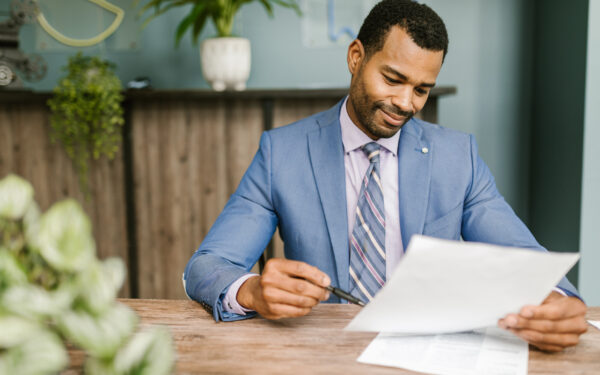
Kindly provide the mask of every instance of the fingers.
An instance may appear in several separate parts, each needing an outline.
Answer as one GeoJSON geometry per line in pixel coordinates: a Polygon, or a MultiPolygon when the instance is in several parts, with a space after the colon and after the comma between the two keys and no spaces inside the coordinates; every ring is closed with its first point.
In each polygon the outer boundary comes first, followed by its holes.
{"type": "Polygon", "coordinates": [[[300,293],[291,292],[283,288],[273,285],[269,285],[263,280],[262,286],[263,288],[263,298],[270,303],[278,303],[290,305],[298,307],[312,307],[318,304],[321,300],[325,300],[327,296],[323,295],[323,289],[310,284],[307,281],[297,280],[299,285],[303,287],[297,288],[291,285],[290,289],[303,289],[306,284],[309,284],[307,290],[300,293]]]}
{"type": "Polygon", "coordinates": [[[269,260],[265,266],[265,273],[268,273],[272,269],[276,269],[279,273],[284,273],[292,277],[301,278],[307,280],[316,285],[326,287],[330,285],[330,279],[326,274],[315,267],[303,262],[284,259],[276,258],[269,260]]]}
{"type": "Polygon", "coordinates": [[[524,306],[518,314],[509,314],[498,322],[499,327],[509,330],[526,341],[544,351],[560,351],[567,347],[576,345],[579,341],[579,336],[587,331],[587,323],[585,319],[586,307],[584,303],[577,298],[551,295],[539,306],[524,306]]]}
{"type": "Polygon", "coordinates": [[[272,259],[267,262],[263,273],[257,281],[257,285],[254,289],[257,303],[254,304],[256,311],[265,318],[272,319],[301,316],[309,313],[312,307],[329,298],[329,292],[323,288],[331,283],[328,276],[317,268],[303,262],[294,261],[283,259],[272,259]]]}
{"type": "Polygon", "coordinates": [[[567,347],[577,345],[579,341],[579,334],[542,333],[542,332],[525,329],[510,329],[511,332],[542,350],[549,351],[560,351],[567,347]]]}
{"type": "Polygon", "coordinates": [[[564,348],[559,346],[554,345],[538,344],[531,344],[532,346],[536,347],[536,348],[546,352],[560,352],[560,351],[564,350],[564,348]]]}
{"type": "Polygon", "coordinates": [[[312,310],[308,307],[300,307],[283,304],[273,304],[269,306],[269,309],[259,313],[265,318],[273,320],[291,317],[298,317],[306,315],[312,310]]]}
{"type": "Polygon", "coordinates": [[[587,310],[586,306],[580,299],[573,297],[563,297],[557,298],[556,297],[548,298],[542,305],[536,306],[526,306],[522,308],[519,314],[521,316],[528,319],[545,320],[558,320],[565,319],[577,316],[584,316],[587,310]]]}
{"type": "Polygon", "coordinates": [[[509,314],[507,317],[499,321],[499,326],[503,328],[522,329],[527,329],[541,332],[564,333],[574,333],[581,334],[587,332],[587,324],[583,316],[578,316],[561,320],[543,320],[527,319],[515,314],[509,314]]]}
{"type": "MultiPolygon", "coordinates": [[[[329,292],[318,285],[328,286],[330,282],[328,276],[321,271],[314,267],[302,262],[293,261],[282,259],[272,259],[266,264],[264,273],[261,278],[261,284],[265,298],[270,301],[272,297],[278,297],[287,296],[286,300],[273,300],[277,302],[282,302],[295,305],[296,299],[291,296],[295,295],[301,297],[308,297],[315,300],[315,304],[329,298],[329,292]],[[283,294],[270,289],[281,290],[290,293],[283,294]]],[[[306,302],[304,298],[297,301],[306,302]]]]}

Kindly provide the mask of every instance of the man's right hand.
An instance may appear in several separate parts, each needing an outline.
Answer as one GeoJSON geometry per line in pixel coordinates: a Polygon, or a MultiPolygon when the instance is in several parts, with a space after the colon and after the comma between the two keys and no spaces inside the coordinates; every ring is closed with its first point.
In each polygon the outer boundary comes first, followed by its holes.
{"type": "Polygon", "coordinates": [[[269,260],[266,264],[262,275],[249,278],[241,286],[237,294],[237,301],[241,306],[255,311],[267,319],[277,319],[289,317],[298,317],[308,314],[315,305],[329,298],[329,293],[324,287],[330,286],[330,278],[324,273],[315,267],[303,262],[277,258],[269,260]]]}

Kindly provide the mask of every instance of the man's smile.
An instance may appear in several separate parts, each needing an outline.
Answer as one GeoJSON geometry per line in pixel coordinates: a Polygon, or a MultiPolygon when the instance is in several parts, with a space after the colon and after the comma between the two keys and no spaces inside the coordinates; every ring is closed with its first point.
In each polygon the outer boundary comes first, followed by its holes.
{"type": "Polygon", "coordinates": [[[384,120],[387,124],[398,127],[403,125],[406,121],[407,117],[403,116],[395,115],[397,114],[390,113],[385,110],[381,108],[380,109],[384,120]]]}

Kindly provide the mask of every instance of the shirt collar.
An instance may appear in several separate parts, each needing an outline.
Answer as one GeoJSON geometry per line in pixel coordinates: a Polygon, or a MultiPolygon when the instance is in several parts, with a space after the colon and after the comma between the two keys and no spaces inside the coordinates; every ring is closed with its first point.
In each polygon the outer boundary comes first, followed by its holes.
{"type": "MultiPolygon", "coordinates": [[[[341,107],[340,115],[340,119],[342,139],[345,153],[349,153],[374,140],[368,137],[365,133],[356,126],[349,116],[346,105],[347,105],[348,97],[347,95],[341,107]]],[[[401,130],[399,130],[395,135],[389,138],[380,138],[376,142],[395,156],[397,152],[399,139],[401,130]]]]}

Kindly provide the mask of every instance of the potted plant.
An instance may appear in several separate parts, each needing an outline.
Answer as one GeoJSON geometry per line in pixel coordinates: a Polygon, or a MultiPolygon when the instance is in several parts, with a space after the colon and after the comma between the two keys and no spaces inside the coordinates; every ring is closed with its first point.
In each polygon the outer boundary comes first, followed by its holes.
{"type": "Polygon", "coordinates": [[[68,65],[63,69],[67,71],[67,75],[61,79],[53,91],[53,97],[47,101],[52,113],[50,121],[52,129],[52,139],[61,143],[69,157],[72,161],[78,175],[81,188],[85,195],[89,197],[88,182],[88,164],[92,158],[98,160],[103,154],[112,159],[119,148],[121,141],[121,127],[124,123],[123,117],[121,83],[114,71],[114,65],[97,57],[88,57],[79,53],[69,59],[68,65]]]}
{"type": "Polygon", "coordinates": [[[175,40],[177,45],[188,29],[192,30],[192,40],[195,45],[208,19],[212,19],[217,31],[217,37],[205,39],[201,45],[200,52],[203,75],[215,91],[222,91],[228,88],[236,90],[244,90],[249,76],[251,61],[250,42],[247,38],[233,37],[232,32],[235,16],[242,5],[257,1],[263,5],[269,16],[273,17],[273,6],[278,5],[293,9],[300,15],[298,0],[150,0],[140,9],[142,14],[149,10],[153,10],[153,14],[146,20],[144,24],[156,17],[175,7],[186,5],[191,5],[189,12],[179,24],[176,31],[175,40]]]}
{"type": "Polygon", "coordinates": [[[68,349],[79,349],[85,352],[85,374],[171,374],[175,357],[172,337],[167,327],[147,327],[136,333],[140,318],[130,308],[115,299],[126,275],[125,266],[120,258],[97,259],[90,221],[79,204],[70,198],[51,205],[47,212],[42,212],[34,199],[34,189],[30,183],[14,174],[0,180],[0,374],[58,374],[69,365],[68,349]]]}

